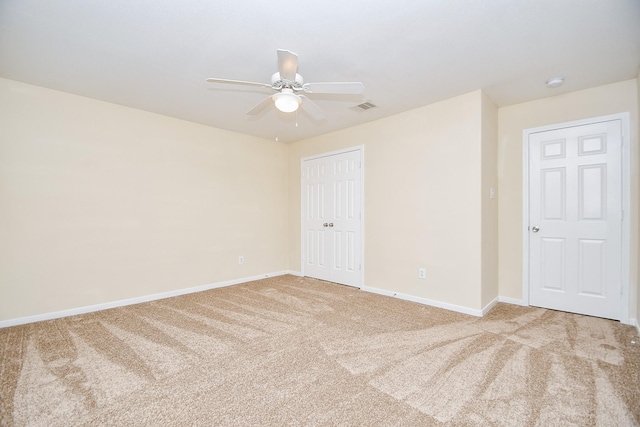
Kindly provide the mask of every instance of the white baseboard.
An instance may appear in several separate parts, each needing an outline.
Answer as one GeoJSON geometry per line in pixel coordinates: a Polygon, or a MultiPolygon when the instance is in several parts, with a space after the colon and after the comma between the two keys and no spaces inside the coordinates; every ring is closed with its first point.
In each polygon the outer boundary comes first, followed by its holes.
{"type": "MultiPolygon", "coordinates": [[[[289,274],[300,277],[304,277],[300,271],[284,270],[283,271],[270,273],[215,283],[182,289],[111,302],[47,313],[0,321],[0,328],[15,326],[93,312],[163,299],[218,288],[230,286],[257,280],[289,274]]],[[[497,297],[488,304],[481,310],[473,309],[457,305],[376,288],[363,286],[361,290],[367,292],[387,296],[462,313],[478,317],[484,316],[499,302],[517,305],[526,306],[523,300],[506,297],[497,297]]],[[[631,318],[628,323],[636,328],[640,337],[640,325],[637,319],[631,318]]]]}
{"type": "Polygon", "coordinates": [[[218,288],[230,286],[257,280],[289,274],[296,275],[300,275],[298,272],[287,271],[283,271],[259,275],[204,285],[149,295],[99,304],[81,307],[59,311],[24,317],[0,321],[0,328],[8,327],[65,317],[125,306],[158,300],[218,288]]]}
{"type": "Polygon", "coordinates": [[[637,319],[633,318],[629,319],[629,324],[636,327],[636,328],[639,338],[640,336],[640,325],[637,319]]]}
{"type": "Polygon", "coordinates": [[[527,306],[522,299],[518,299],[507,297],[500,296],[499,298],[498,296],[498,302],[502,302],[514,305],[525,306],[527,306]]]}
{"type": "Polygon", "coordinates": [[[381,289],[363,286],[360,290],[381,295],[393,297],[426,305],[445,309],[478,317],[482,317],[483,313],[483,310],[471,309],[467,307],[461,306],[409,295],[381,289]]]}
{"type": "Polygon", "coordinates": [[[304,277],[304,274],[303,276],[302,272],[290,270],[287,270],[285,274],[288,274],[300,277],[304,277]]]}
{"type": "Polygon", "coordinates": [[[499,301],[499,297],[496,297],[482,309],[482,316],[486,315],[499,301]]]}

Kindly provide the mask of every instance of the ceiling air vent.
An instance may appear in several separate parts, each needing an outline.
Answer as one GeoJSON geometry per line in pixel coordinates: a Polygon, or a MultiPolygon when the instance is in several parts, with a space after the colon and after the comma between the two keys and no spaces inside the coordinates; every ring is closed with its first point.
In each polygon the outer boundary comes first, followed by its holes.
{"type": "Polygon", "coordinates": [[[355,106],[351,107],[352,110],[360,112],[366,111],[375,108],[379,107],[371,101],[366,101],[362,103],[355,106]]]}

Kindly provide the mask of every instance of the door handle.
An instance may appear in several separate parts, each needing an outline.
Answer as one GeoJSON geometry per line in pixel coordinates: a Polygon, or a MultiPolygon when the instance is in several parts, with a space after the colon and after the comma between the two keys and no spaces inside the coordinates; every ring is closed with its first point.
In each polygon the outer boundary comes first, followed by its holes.
{"type": "Polygon", "coordinates": [[[533,228],[532,226],[532,230],[535,234],[536,233],[539,231],[539,227],[535,226],[533,228]]]}

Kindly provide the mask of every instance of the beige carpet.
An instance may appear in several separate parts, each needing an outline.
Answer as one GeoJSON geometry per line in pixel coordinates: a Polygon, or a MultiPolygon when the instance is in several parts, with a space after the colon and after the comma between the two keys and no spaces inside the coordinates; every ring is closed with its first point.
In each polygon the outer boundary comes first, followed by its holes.
{"type": "Polygon", "coordinates": [[[139,425],[287,426],[292,425],[415,426],[447,425],[562,426],[640,426],[640,344],[634,328],[612,321],[540,309],[500,304],[482,319],[369,293],[312,279],[284,276],[215,290],[100,312],[0,330],[0,424],[4,426],[139,425]]]}

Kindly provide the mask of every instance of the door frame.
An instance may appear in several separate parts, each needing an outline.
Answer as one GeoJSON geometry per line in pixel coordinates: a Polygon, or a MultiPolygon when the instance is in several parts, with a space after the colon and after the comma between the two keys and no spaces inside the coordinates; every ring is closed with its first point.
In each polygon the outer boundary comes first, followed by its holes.
{"type": "Polygon", "coordinates": [[[529,138],[531,134],[541,132],[585,125],[607,121],[621,120],[622,148],[621,152],[622,158],[622,203],[623,217],[622,221],[621,276],[620,314],[619,319],[621,323],[632,324],[629,317],[630,307],[630,263],[631,223],[631,167],[630,112],[621,113],[538,127],[523,130],[522,156],[523,160],[523,205],[522,234],[523,238],[522,279],[522,300],[524,305],[529,306],[530,253],[529,212],[529,138]]]}
{"type": "Polygon", "coordinates": [[[301,246],[300,251],[301,273],[305,277],[305,264],[304,260],[305,242],[305,237],[304,222],[302,204],[304,201],[304,181],[303,177],[304,169],[304,162],[308,161],[345,153],[359,151],[361,164],[360,167],[360,210],[361,214],[359,231],[360,235],[359,242],[360,271],[358,288],[364,287],[364,219],[365,221],[364,201],[364,144],[356,146],[317,154],[301,158],[300,165],[300,217],[301,221],[300,228],[301,232],[300,237],[300,242],[301,246]]]}

